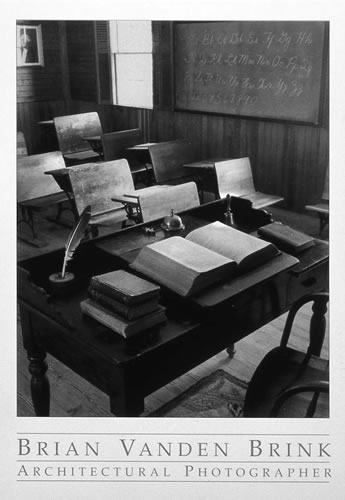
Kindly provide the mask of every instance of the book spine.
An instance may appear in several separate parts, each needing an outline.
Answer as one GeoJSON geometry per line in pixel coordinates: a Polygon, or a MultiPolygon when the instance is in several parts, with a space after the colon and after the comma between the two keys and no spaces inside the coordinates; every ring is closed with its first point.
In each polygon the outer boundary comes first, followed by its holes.
{"type": "Polygon", "coordinates": [[[89,286],[88,293],[89,297],[94,301],[99,303],[113,312],[120,315],[129,320],[133,320],[143,316],[154,311],[158,308],[158,300],[152,300],[147,301],[137,304],[131,306],[121,302],[89,286]]]}
{"type": "Polygon", "coordinates": [[[93,318],[112,330],[126,338],[138,333],[165,321],[166,319],[165,308],[160,305],[158,310],[141,318],[134,321],[130,322],[117,316],[116,314],[109,311],[102,306],[91,299],[88,299],[81,302],[80,305],[83,313],[93,318]]]}
{"type": "Polygon", "coordinates": [[[155,291],[151,291],[140,295],[129,295],[125,293],[98,280],[92,278],[90,283],[90,287],[95,290],[99,291],[108,296],[115,299],[124,304],[129,305],[138,304],[154,298],[158,299],[159,295],[159,290],[155,291]]]}
{"type": "Polygon", "coordinates": [[[112,330],[120,334],[125,337],[127,336],[126,328],[128,324],[118,318],[112,313],[108,312],[101,306],[96,303],[91,299],[81,301],[80,305],[83,313],[88,315],[98,321],[112,330]]]}

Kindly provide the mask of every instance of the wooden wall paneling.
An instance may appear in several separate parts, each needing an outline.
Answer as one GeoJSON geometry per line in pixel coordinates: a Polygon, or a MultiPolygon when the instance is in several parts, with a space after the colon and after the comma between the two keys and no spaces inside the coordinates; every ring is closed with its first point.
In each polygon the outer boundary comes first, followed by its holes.
{"type": "Polygon", "coordinates": [[[66,35],[68,47],[69,67],[71,86],[71,99],[84,100],[97,103],[97,86],[96,63],[95,40],[94,25],[93,21],[66,21],[66,35]]]}
{"type": "Polygon", "coordinates": [[[314,145],[311,139],[314,131],[309,127],[303,127],[298,133],[296,128],[296,158],[295,181],[292,180],[295,186],[295,195],[294,204],[300,211],[305,205],[308,197],[307,194],[311,187],[310,185],[317,181],[317,176],[311,175],[313,171],[311,168],[312,164],[311,157],[313,151],[317,151],[318,147],[316,143],[314,145]]]}
{"type": "Polygon", "coordinates": [[[165,141],[175,137],[175,118],[172,112],[168,110],[161,110],[153,109],[153,141],[165,141]]]}
{"type": "Polygon", "coordinates": [[[270,122],[259,122],[257,129],[257,149],[256,158],[257,170],[259,174],[256,179],[256,185],[258,190],[264,192],[281,195],[284,190],[282,182],[284,165],[283,164],[285,137],[284,130],[281,125],[270,122]]]}
{"type": "Polygon", "coordinates": [[[303,156],[304,152],[301,148],[302,143],[304,138],[304,127],[291,126],[291,136],[292,142],[290,146],[290,151],[292,156],[292,160],[290,164],[289,175],[288,179],[289,199],[289,204],[297,208],[299,204],[299,195],[301,191],[301,168],[303,168],[303,156]]]}
{"type": "Polygon", "coordinates": [[[295,158],[293,154],[293,141],[294,137],[293,132],[294,127],[291,125],[283,127],[285,128],[282,131],[282,136],[281,140],[284,146],[281,157],[277,159],[278,162],[277,167],[282,172],[281,186],[282,190],[281,193],[284,198],[286,207],[291,206],[292,208],[291,202],[294,190],[294,187],[292,179],[294,178],[294,166],[295,158]]]}
{"type": "Polygon", "coordinates": [[[224,150],[225,154],[225,157],[231,158],[235,158],[237,155],[237,153],[240,149],[240,137],[238,133],[236,133],[236,129],[235,122],[229,118],[224,121],[224,125],[225,131],[224,129],[225,139],[223,145],[224,150]]]}
{"type": "Polygon", "coordinates": [[[71,85],[68,58],[67,38],[66,23],[65,21],[59,21],[58,24],[59,44],[60,60],[61,73],[62,83],[62,91],[63,99],[66,104],[66,114],[69,114],[69,107],[71,99],[71,85]]]}
{"type": "Polygon", "coordinates": [[[261,191],[262,180],[264,173],[260,166],[258,155],[258,130],[259,122],[256,120],[245,120],[244,122],[246,130],[247,152],[242,156],[247,156],[250,158],[253,174],[254,183],[257,190],[261,191]]]}

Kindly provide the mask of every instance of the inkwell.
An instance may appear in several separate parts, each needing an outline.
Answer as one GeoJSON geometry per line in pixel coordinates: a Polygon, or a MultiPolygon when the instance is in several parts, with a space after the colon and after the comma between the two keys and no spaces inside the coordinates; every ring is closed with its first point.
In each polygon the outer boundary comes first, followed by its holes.
{"type": "Polygon", "coordinates": [[[230,194],[227,194],[226,197],[226,211],[224,214],[225,220],[224,218],[224,223],[227,225],[232,226],[234,222],[233,217],[233,213],[231,210],[231,199],[230,194]]]}
{"type": "Polygon", "coordinates": [[[66,271],[67,264],[72,258],[82,238],[85,234],[91,215],[91,207],[89,204],[84,210],[76,222],[69,236],[65,246],[65,253],[61,272],[52,273],[49,277],[49,283],[53,291],[60,295],[65,295],[73,290],[75,283],[75,276],[73,273],[66,271]]]}

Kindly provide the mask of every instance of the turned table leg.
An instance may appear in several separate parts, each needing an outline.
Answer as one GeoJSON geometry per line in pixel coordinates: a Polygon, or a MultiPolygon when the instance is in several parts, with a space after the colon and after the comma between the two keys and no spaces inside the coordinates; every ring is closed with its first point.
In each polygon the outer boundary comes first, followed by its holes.
{"type": "Polygon", "coordinates": [[[235,345],[234,343],[230,345],[226,350],[227,353],[230,359],[232,359],[234,356],[236,352],[235,345]]]}
{"type": "Polygon", "coordinates": [[[326,320],[325,316],[327,311],[327,305],[328,299],[326,295],[323,300],[315,301],[312,307],[313,314],[312,315],[310,325],[310,342],[309,353],[320,357],[320,355],[323,344],[325,336],[326,326],[326,320]]]}
{"type": "Polygon", "coordinates": [[[36,416],[49,416],[50,402],[50,388],[48,379],[46,373],[48,366],[45,360],[46,354],[44,353],[28,353],[29,365],[29,371],[31,375],[31,396],[36,416]]]}

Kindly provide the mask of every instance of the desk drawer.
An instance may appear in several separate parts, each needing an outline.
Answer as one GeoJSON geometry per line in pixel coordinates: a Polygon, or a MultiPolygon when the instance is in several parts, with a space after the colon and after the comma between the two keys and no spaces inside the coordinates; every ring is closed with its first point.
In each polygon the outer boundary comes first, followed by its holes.
{"type": "Polygon", "coordinates": [[[296,301],[299,298],[310,293],[324,290],[328,290],[329,286],[328,275],[328,261],[327,263],[313,268],[298,275],[291,273],[291,279],[288,286],[287,300],[290,305],[296,301]]]}

